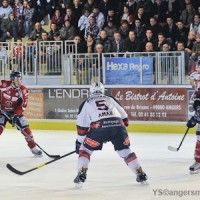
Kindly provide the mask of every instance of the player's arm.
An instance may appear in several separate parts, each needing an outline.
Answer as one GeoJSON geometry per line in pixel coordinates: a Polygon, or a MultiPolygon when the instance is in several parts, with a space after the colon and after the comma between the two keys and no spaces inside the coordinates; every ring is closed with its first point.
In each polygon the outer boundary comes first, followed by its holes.
{"type": "Polygon", "coordinates": [[[115,104],[115,105],[117,109],[121,115],[121,117],[123,121],[125,126],[128,127],[129,124],[128,115],[122,106],[119,102],[118,100],[111,96],[110,97],[114,100],[115,104]]]}
{"type": "Polygon", "coordinates": [[[29,92],[27,88],[23,86],[21,86],[19,90],[19,97],[16,103],[14,111],[15,114],[20,115],[24,112],[28,104],[28,98],[29,92]]]}
{"type": "Polygon", "coordinates": [[[76,148],[76,153],[79,153],[79,149],[81,145],[85,139],[89,129],[90,125],[90,121],[87,110],[87,106],[85,102],[85,101],[80,105],[78,114],[76,123],[77,131],[76,148]]]}

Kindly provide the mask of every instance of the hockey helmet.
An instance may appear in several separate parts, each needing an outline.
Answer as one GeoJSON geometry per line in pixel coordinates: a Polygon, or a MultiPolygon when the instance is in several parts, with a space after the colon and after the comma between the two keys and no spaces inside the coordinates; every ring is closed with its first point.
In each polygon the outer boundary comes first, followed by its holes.
{"type": "Polygon", "coordinates": [[[90,87],[90,95],[100,94],[104,94],[105,88],[104,90],[104,85],[100,82],[95,82],[97,83],[92,83],[90,87]]]}
{"type": "Polygon", "coordinates": [[[12,71],[10,75],[10,80],[13,81],[16,79],[14,78],[21,78],[21,72],[17,71],[12,71]]]}
{"type": "Polygon", "coordinates": [[[200,111],[200,99],[198,98],[194,100],[193,107],[196,112],[197,110],[200,111]]]}

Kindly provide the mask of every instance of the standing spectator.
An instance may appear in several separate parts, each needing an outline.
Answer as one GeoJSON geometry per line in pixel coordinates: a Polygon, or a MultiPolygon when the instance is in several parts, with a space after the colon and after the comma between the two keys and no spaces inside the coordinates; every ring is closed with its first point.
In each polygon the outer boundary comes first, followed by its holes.
{"type": "Polygon", "coordinates": [[[145,16],[147,16],[148,20],[151,15],[152,17],[152,8],[153,4],[151,0],[140,0],[139,2],[138,0],[137,6],[137,10],[139,10],[139,8],[143,8],[145,16]]]}
{"type": "Polygon", "coordinates": [[[177,28],[172,17],[173,16],[167,16],[166,21],[166,26],[165,24],[163,28],[163,32],[165,35],[166,39],[170,41],[170,42],[173,46],[175,45],[177,30],[177,28]]]}
{"type": "Polygon", "coordinates": [[[75,35],[76,34],[75,29],[73,25],[70,24],[72,23],[68,20],[66,20],[64,24],[65,26],[60,29],[60,33],[62,41],[63,40],[73,40],[75,35]]]}
{"type": "Polygon", "coordinates": [[[32,9],[30,6],[30,2],[28,0],[24,0],[23,7],[23,20],[24,18],[23,25],[23,36],[29,36],[31,32],[33,24],[32,25],[33,18],[32,20],[35,11],[33,7],[32,9]]]}
{"type": "Polygon", "coordinates": [[[188,37],[186,43],[185,49],[189,54],[190,56],[192,53],[192,49],[195,41],[196,41],[195,37],[196,39],[196,35],[195,31],[190,31],[188,35],[188,37]]]}
{"type": "Polygon", "coordinates": [[[176,39],[176,43],[175,43],[177,46],[177,42],[180,41],[184,43],[185,45],[187,40],[189,29],[186,27],[185,27],[182,20],[178,20],[180,21],[177,21],[176,25],[177,25],[176,39]]]}
{"type": "Polygon", "coordinates": [[[132,27],[133,26],[134,16],[131,12],[130,14],[129,8],[126,4],[123,8],[122,17],[121,15],[121,20],[119,21],[126,20],[127,20],[129,24],[129,27],[132,27]]]}
{"type": "Polygon", "coordinates": [[[139,7],[136,13],[135,14],[134,19],[140,19],[141,23],[142,26],[145,27],[149,25],[148,21],[149,23],[149,18],[147,14],[145,14],[144,9],[143,7],[139,7]]]}
{"type": "Polygon", "coordinates": [[[33,24],[38,23],[36,22],[41,22],[44,18],[46,15],[46,9],[45,11],[46,7],[46,0],[34,0],[33,6],[35,10],[33,18],[33,24]]]}
{"type": "Polygon", "coordinates": [[[197,60],[200,55],[200,36],[198,33],[196,36],[196,41],[195,41],[192,49],[192,53],[191,58],[193,61],[197,61],[197,60]]]}
{"type": "Polygon", "coordinates": [[[30,33],[30,37],[33,41],[42,39],[42,32],[46,32],[45,31],[42,27],[40,23],[41,22],[37,22],[36,24],[35,22],[35,27],[33,31],[30,33]]]}
{"type": "Polygon", "coordinates": [[[129,11],[132,15],[133,14],[136,12],[137,6],[137,0],[127,0],[125,4],[127,6],[128,6],[129,11]]]}
{"type": "Polygon", "coordinates": [[[60,9],[56,9],[55,12],[56,13],[52,16],[51,20],[51,24],[56,24],[57,29],[60,30],[62,27],[64,23],[64,18],[61,14],[60,9]]]}
{"type": "Polygon", "coordinates": [[[14,41],[17,41],[18,35],[18,23],[16,19],[14,18],[14,14],[12,13],[10,13],[8,18],[7,19],[3,19],[2,23],[1,24],[1,29],[3,33],[2,40],[2,41],[6,41],[7,38],[14,38],[14,41]]]}
{"type": "Polygon", "coordinates": [[[111,52],[112,48],[112,45],[111,40],[109,40],[107,36],[107,32],[105,30],[101,30],[100,33],[100,38],[95,42],[98,44],[102,44],[103,46],[104,52],[107,53],[111,52]]]}
{"type": "Polygon", "coordinates": [[[75,26],[77,33],[78,31],[78,22],[82,14],[83,10],[83,6],[80,1],[81,0],[73,0],[72,11],[73,9],[74,24],[74,28],[75,26]]]}
{"type": "Polygon", "coordinates": [[[89,26],[85,29],[85,33],[84,37],[87,42],[87,38],[89,34],[93,35],[93,37],[95,41],[99,38],[99,34],[100,30],[96,23],[96,18],[92,16],[90,16],[89,19],[89,26]]]}
{"type": "Polygon", "coordinates": [[[79,18],[78,23],[78,27],[79,33],[82,39],[84,38],[85,30],[86,28],[89,24],[89,17],[90,13],[88,9],[84,9],[83,11],[83,15],[79,18]]]}
{"type": "Polygon", "coordinates": [[[87,0],[87,2],[84,6],[84,8],[89,10],[91,14],[93,8],[97,6],[97,3],[96,5],[95,0],[87,0]]]}
{"type": "Polygon", "coordinates": [[[3,19],[7,19],[8,18],[10,13],[14,11],[13,10],[11,6],[9,4],[8,0],[3,0],[2,2],[2,6],[0,8],[0,18],[1,22],[3,19]]]}
{"type": "Polygon", "coordinates": [[[58,32],[58,31],[57,27],[55,23],[51,23],[50,27],[50,31],[48,33],[48,40],[54,40],[54,34],[58,32]]]}
{"type": "Polygon", "coordinates": [[[136,38],[134,31],[130,30],[132,31],[129,31],[129,35],[128,39],[125,40],[124,48],[124,52],[138,52],[142,51],[142,43],[138,40],[140,39],[136,38]]]}
{"type": "Polygon", "coordinates": [[[145,36],[145,29],[141,24],[141,23],[140,19],[138,19],[136,18],[135,20],[133,29],[137,38],[141,40],[143,40],[145,36]]]}
{"type": "Polygon", "coordinates": [[[180,20],[182,20],[185,27],[189,27],[193,20],[195,12],[195,10],[192,6],[192,4],[187,4],[186,7],[187,8],[183,10],[180,17],[180,20]]]}
{"type": "Polygon", "coordinates": [[[96,23],[100,30],[103,28],[105,22],[105,18],[102,12],[100,12],[98,7],[94,7],[92,10],[92,13],[89,15],[95,17],[96,19],[96,23]]]}
{"type": "Polygon", "coordinates": [[[153,17],[157,20],[158,23],[163,23],[161,24],[165,23],[166,15],[168,11],[167,2],[165,1],[159,0],[155,0],[153,5],[152,8],[152,12],[151,12],[153,17]]]}
{"type": "Polygon", "coordinates": [[[71,7],[73,3],[73,0],[58,0],[59,2],[58,1],[59,5],[59,6],[61,9],[61,15],[64,15],[66,11],[66,8],[71,7]]]}
{"type": "Polygon", "coordinates": [[[19,1],[21,0],[15,0],[15,4],[13,10],[14,16],[18,23],[18,34],[21,38],[22,37],[23,31],[23,21],[24,23],[23,14],[23,4],[19,1]]]}

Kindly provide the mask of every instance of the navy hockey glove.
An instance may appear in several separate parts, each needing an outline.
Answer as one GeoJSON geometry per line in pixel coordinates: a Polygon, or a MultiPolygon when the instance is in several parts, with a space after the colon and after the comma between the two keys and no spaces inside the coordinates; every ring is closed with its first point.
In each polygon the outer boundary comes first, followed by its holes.
{"type": "Polygon", "coordinates": [[[75,149],[77,154],[79,154],[79,151],[81,144],[77,139],[75,145],[76,146],[75,149]]]}
{"type": "Polygon", "coordinates": [[[19,106],[21,106],[23,102],[23,101],[24,100],[20,97],[17,102],[14,108],[15,111],[19,106]]]}
{"type": "Polygon", "coordinates": [[[16,115],[16,114],[11,117],[11,122],[12,126],[16,126],[14,125],[17,124],[19,118],[18,115],[16,115]]]}
{"type": "Polygon", "coordinates": [[[196,124],[197,123],[195,119],[193,118],[195,117],[191,117],[190,120],[189,119],[186,125],[188,128],[193,128],[196,124]]]}

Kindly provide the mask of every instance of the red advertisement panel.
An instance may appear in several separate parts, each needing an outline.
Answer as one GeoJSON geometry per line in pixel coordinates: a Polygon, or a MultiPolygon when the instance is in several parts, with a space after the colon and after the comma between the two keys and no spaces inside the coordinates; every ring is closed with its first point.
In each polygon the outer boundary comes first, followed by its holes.
{"type": "Polygon", "coordinates": [[[128,114],[130,120],[137,121],[187,121],[187,89],[185,88],[128,88],[116,88],[111,90],[111,95],[113,96],[121,103],[128,114]]]}

